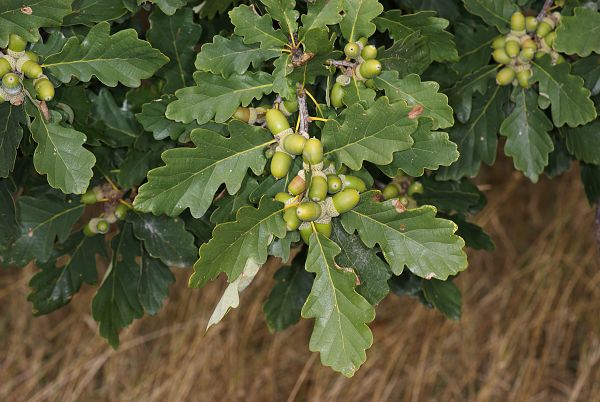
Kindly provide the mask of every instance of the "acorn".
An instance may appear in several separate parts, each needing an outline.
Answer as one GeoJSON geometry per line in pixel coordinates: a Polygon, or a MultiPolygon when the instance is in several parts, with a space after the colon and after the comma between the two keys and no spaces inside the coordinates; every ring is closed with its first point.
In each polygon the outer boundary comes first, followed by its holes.
{"type": "Polygon", "coordinates": [[[10,34],[9,39],[8,45],[8,49],[14,52],[20,52],[24,51],[27,45],[27,41],[18,35],[14,34],[10,34]]]}
{"type": "Polygon", "coordinates": [[[424,192],[424,188],[421,182],[414,181],[408,188],[407,193],[410,197],[411,196],[415,194],[421,194],[424,192]]]}
{"type": "Polygon", "coordinates": [[[351,189],[345,189],[340,192],[332,196],[333,205],[338,213],[342,214],[351,210],[357,205],[360,200],[360,196],[357,190],[351,189]]]}
{"type": "Polygon", "coordinates": [[[532,74],[530,69],[525,69],[527,70],[522,70],[517,72],[516,75],[517,81],[521,87],[526,88],[530,87],[529,86],[529,80],[532,74]]]}
{"type": "Polygon", "coordinates": [[[270,166],[271,174],[277,179],[284,177],[288,174],[292,164],[292,157],[288,154],[277,150],[273,156],[270,166]]]}
{"type": "Polygon", "coordinates": [[[233,116],[234,118],[247,123],[250,119],[250,112],[249,108],[245,107],[238,107],[233,116]]]}
{"type": "Polygon", "coordinates": [[[286,209],[283,215],[283,218],[286,224],[286,229],[289,231],[297,230],[301,223],[297,216],[297,207],[292,207],[287,209],[286,209]]]}
{"type": "Polygon", "coordinates": [[[491,47],[494,49],[499,49],[504,48],[506,43],[506,39],[505,36],[497,36],[493,41],[491,47]]]}
{"type": "Polygon", "coordinates": [[[2,85],[7,89],[15,89],[19,87],[20,85],[20,80],[18,76],[14,73],[7,73],[3,76],[2,81],[2,85]]]}
{"type": "Polygon", "coordinates": [[[340,191],[341,191],[343,185],[342,181],[338,176],[334,174],[327,175],[328,192],[331,194],[334,194],[340,191]]]}
{"type": "Polygon", "coordinates": [[[26,77],[32,79],[36,79],[40,77],[43,73],[43,71],[40,65],[35,62],[28,60],[21,66],[21,70],[26,77]]]}
{"type": "Polygon", "coordinates": [[[288,192],[293,195],[298,195],[304,192],[306,188],[306,184],[305,179],[298,175],[292,179],[288,185],[288,192]]]}
{"type": "Polygon", "coordinates": [[[504,67],[497,73],[496,78],[496,83],[499,85],[503,86],[508,85],[513,81],[515,77],[515,73],[513,69],[510,67],[504,67]]]}
{"type": "Polygon", "coordinates": [[[46,78],[42,78],[37,80],[34,86],[36,90],[38,99],[46,102],[51,101],[54,97],[55,91],[54,87],[50,81],[46,78]]]}
{"type": "Polygon", "coordinates": [[[331,222],[323,223],[314,223],[316,231],[321,234],[328,238],[330,238],[330,237],[332,233],[332,226],[331,222]]]}
{"type": "Polygon", "coordinates": [[[360,48],[358,44],[354,42],[350,42],[345,45],[344,50],[345,55],[349,58],[352,59],[356,58],[360,53],[360,48]]]}
{"type": "Polygon", "coordinates": [[[541,38],[543,38],[547,35],[554,29],[555,25],[554,21],[550,18],[546,17],[541,21],[537,27],[536,31],[536,35],[541,38]]]}
{"type": "Polygon", "coordinates": [[[290,115],[298,111],[298,102],[297,98],[296,98],[288,100],[284,100],[280,105],[284,114],[290,115]]]}
{"type": "Polygon", "coordinates": [[[30,60],[36,63],[39,63],[39,57],[35,52],[29,51],[25,51],[25,54],[29,59],[30,60]]]}
{"type": "Polygon", "coordinates": [[[310,185],[308,195],[311,200],[317,202],[323,201],[327,195],[328,187],[327,179],[322,176],[313,176],[310,185]]]}
{"type": "Polygon", "coordinates": [[[503,48],[498,48],[500,49],[497,49],[492,52],[492,56],[493,58],[497,63],[506,65],[510,64],[512,59],[511,59],[503,48]]]}
{"type": "Polygon", "coordinates": [[[309,243],[310,238],[313,232],[312,226],[310,225],[304,225],[299,228],[299,231],[302,239],[307,246],[309,243]]]}
{"type": "Polygon", "coordinates": [[[322,210],[320,205],[315,202],[311,201],[307,201],[302,203],[297,206],[296,213],[297,217],[302,221],[307,222],[313,221],[319,218],[321,214],[322,210]]]}
{"type": "Polygon", "coordinates": [[[283,147],[285,151],[293,155],[298,155],[302,154],[306,141],[307,141],[305,137],[299,134],[290,134],[286,136],[283,140],[283,147]]]}
{"type": "Polygon", "coordinates": [[[396,198],[401,194],[397,185],[393,183],[390,183],[384,187],[382,191],[382,194],[385,200],[388,200],[394,198],[396,198]]]}
{"type": "Polygon", "coordinates": [[[371,45],[365,45],[361,53],[361,57],[365,60],[371,60],[376,58],[378,53],[377,49],[375,46],[371,45]]]}
{"type": "Polygon", "coordinates": [[[286,130],[290,128],[289,122],[284,114],[280,110],[276,109],[270,109],[266,112],[265,116],[267,128],[270,130],[273,135],[277,135],[286,130]]]}
{"type": "Polygon", "coordinates": [[[4,58],[0,58],[0,78],[4,77],[4,75],[13,70],[8,60],[4,58]]]}
{"type": "Polygon", "coordinates": [[[323,146],[320,140],[316,138],[309,138],[305,143],[304,148],[302,153],[304,161],[305,162],[312,165],[317,165],[323,161],[323,146]]]}
{"type": "Polygon", "coordinates": [[[360,64],[359,69],[360,75],[364,78],[369,79],[378,76],[382,71],[382,65],[378,60],[372,59],[371,60],[367,60],[360,64]]]}
{"type": "Polygon", "coordinates": [[[124,220],[126,216],[129,211],[129,207],[126,205],[119,203],[116,207],[114,213],[117,219],[122,220],[124,220]]]}
{"type": "Polygon", "coordinates": [[[274,197],[275,200],[280,202],[284,204],[293,197],[293,196],[285,192],[278,192],[274,197]]]}
{"type": "Polygon", "coordinates": [[[506,42],[505,49],[507,55],[512,58],[516,57],[519,54],[521,47],[518,39],[514,37],[509,37],[506,42]]]}
{"type": "Polygon", "coordinates": [[[339,83],[335,82],[332,87],[330,93],[330,100],[331,106],[332,106],[337,109],[338,108],[343,106],[343,99],[345,91],[344,87],[339,83]]]}
{"type": "Polygon", "coordinates": [[[344,177],[343,175],[343,188],[346,189],[346,188],[353,189],[359,192],[359,193],[362,192],[366,191],[366,185],[364,181],[360,178],[356,176],[349,175],[345,175],[344,177]]]}
{"type": "Polygon", "coordinates": [[[80,196],[80,199],[83,204],[89,205],[97,203],[98,201],[96,193],[94,190],[90,189],[91,190],[85,191],[87,192],[80,196]]]}
{"type": "Polygon", "coordinates": [[[516,31],[521,31],[525,30],[526,26],[526,23],[525,16],[519,11],[512,14],[510,22],[511,30],[516,31]]]}
{"type": "Polygon", "coordinates": [[[532,16],[528,16],[525,20],[525,26],[527,33],[531,33],[535,32],[537,28],[539,23],[536,17],[532,16]]]}

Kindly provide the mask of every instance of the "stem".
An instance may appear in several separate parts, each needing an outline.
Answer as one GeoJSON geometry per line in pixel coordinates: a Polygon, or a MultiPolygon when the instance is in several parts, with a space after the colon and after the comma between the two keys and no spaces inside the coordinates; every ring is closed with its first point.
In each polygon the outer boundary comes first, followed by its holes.
{"type": "Polygon", "coordinates": [[[596,240],[598,248],[600,249],[600,198],[596,203],[596,212],[595,216],[596,232],[596,240]]]}
{"type": "Polygon", "coordinates": [[[323,113],[321,109],[319,104],[314,97],[309,91],[305,89],[306,95],[311,99],[320,115],[323,116],[323,113]]]}
{"type": "Polygon", "coordinates": [[[299,111],[299,117],[300,121],[298,130],[301,134],[308,133],[308,126],[310,122],[308,110],[306,100],[306,94],[305,90],[303,86],[298,86],[297,91],[297,96],[299,111]]]}
{"type": "Polygon", "coordinates": [[[548,11],[552,8],[553,4],[553,0],[546,0],[540,12],[537,17],[538,22],[539,21],[542,21],[545,16],[547,15],[548,11]]]}
{"type": "Polygon", "coordinates": [[[331,119],[317,117],[313,116],[309,116],[309,119],[312,121],[316,121],[327,122],[331,119]]]}
{"type": "Polygon", "coordinates": [[[343,60],[327,60],[327,64],[338,68],[343,67],[350,68],[354,68],[359,64],[357,63],[351,62],[343,60]]]}

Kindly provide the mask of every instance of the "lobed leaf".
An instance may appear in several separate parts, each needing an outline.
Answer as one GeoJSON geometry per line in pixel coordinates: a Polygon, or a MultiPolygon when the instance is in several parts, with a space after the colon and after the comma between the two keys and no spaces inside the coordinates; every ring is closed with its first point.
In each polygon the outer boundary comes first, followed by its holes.
{"type": "Polygon", "coordinates": [[[28,122],[22,107],[11,106],[7,101],[0,105],[0,177],[5,178],[13,171],[19,146],[23,136],[23,128],[28,122]]]}
{"type": "Polygon", "coordinates": [[[281,30],[275,30],[273,27],[273,22],[269,15],[258,16],[253,6],[240,5],[229,12],[230,19],[235,28],[234,29],[235,34],[243,38],[244,43],[249,44],[260,43],[260,47],[264,49],[282,49],[288,42],[286,37],[281,30]]]}
{"type": "Polygon", "coordinates": [[[554,45],[555,50],[562,53],[571,54],[576,54],[583,57],[587,57],[593,52],[600,54],[600,12],[586,7],[578,7],[574,9],[574,16],[562,16],[556,32],[556,42],[554,45]]]}
{"type": "Polygon", "coordinates": [[[361,37],[365,37],[369,38],[376,30],[376,25],[372,22],[374,18],[378,16],[383,12],[384,8],[377,0],[343,0],[342,5],[344,14],[342,19],[339,24],[342,35],[348,42],[355,42],[361,37]]]}
{"type": "Polygon", "coordinates": [[[489,25],[494,25],[502,34],[510,30],[510,18],[512,14],[518,10],[517,4],[509,0],[463,0],[464,7],[471,13],[480,17],[489,25]]]}

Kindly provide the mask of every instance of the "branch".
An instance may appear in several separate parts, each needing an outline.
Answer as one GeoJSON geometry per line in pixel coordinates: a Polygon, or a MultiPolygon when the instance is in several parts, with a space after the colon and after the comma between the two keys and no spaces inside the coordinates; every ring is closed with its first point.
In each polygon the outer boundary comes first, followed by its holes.
{"type": "Polygon", "coordinates": [[[547,14],[550,9],[552,8],[553,4],[553,0],[546,0],[540,12],[537,17],[538,22],[539,21],[542,21],[544,17],[546,17],[547,14]]]}
{"type": "Polygon", "coordinates": [[[305,91],[303,86],[298,85],[297,92],[297,96],[299,112],[300,122],[298,130],[300,134],[308,133],[308,127],[310,120],[307,106],[306,97],[305,91]]]}
{"type": "Polygon", "coordinates": [[[331,60],[327,60],[327,64],[338,68],[344,67],[349,68],[355,68],[358,64],[358,63],[346,61],[344,60],[335,60],[329,59],[331,60]]]}
{"type": "Polygon", "coordinates": [[[596,240],[598,248],[600,249],[600,198],[596,203],[595,226],[596,224],[596,240]]]}

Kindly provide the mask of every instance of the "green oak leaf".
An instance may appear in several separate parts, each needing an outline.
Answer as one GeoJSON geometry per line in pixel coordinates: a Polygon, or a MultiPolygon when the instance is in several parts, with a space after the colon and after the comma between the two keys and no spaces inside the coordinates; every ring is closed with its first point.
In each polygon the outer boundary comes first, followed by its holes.
{"type": "Polygon", "coordinates": [[[600,164],[600,120],[598,118],[592,122],[583,126],[573,128],[567,127],[562,128],[561,132],[565,137],[568,151],[579,160],[592,164],[600,164]]]}
{"type": "Polygon", "coordinates": [[[378,59],[381,63],[384,71],[389,70],[398,71],[400,78],[410,74],[422,74],[431,63],[431,60],[426,38],[420,35],[420,32],[414,32],[405,37],[395,41],[388,49],[380,48],[378,54],[378,59]]]}
{"type": "Polygon", "coordinates": [[[273,89],[273,76],[261,71],[256,73],[248,73],[241,75],[234,74],[228,78],[206,72],[196,72],[193,77],[197,85],[178,90],[175,94],[178,99],[168,105],[166,115],[169,119],[185,123],[190,123],[195,119],[198,124],[203,124],[213,119],[219,123],[226,122],[235,112],[240,105],[247,106],[254,99],[261,99],[263,95],[270,93],[273,89]]]}
{"type": "Polygon", "coordinates": [[[137,0],[137,4],[139,5],[145,2],[155,3],[161,10],[165,14],[171,16],[176,13],[177,10],[183,7],[187,4],[188,0],[137,0]]]}
{"type": "Polygon", "coordinates": [[[515,168],[523,172],[532,182],[536,182],[548,163],[548,155],[554,148],[549,133],[553,128],[553,124],[537,106],[537,94],[532,90],[526,90],[519,87],[514,98],[515,107],[503,122],[500,128],[500,133],[507,138],[504,150],[506,155],[512,157],[515,168]]]}
{"type": "Polygon", "coordinates": [[[239,3],[239,0],[221,0],[217,1],[205,1],[201,3],[201,7],[193,9],[199,14],[201,18],[214,19],[218,15],[224,14],[227,11],[235,4],[239,3]]]}
{"type": "Polygon", "coordinates": [[[281,259],[282,262],[286,263],[290,261],[290,256],[292,244],[300,241],[300,236],[298,231],[293,231],[287,233],[283,239],[274,238],[274,239],[269,246],[269,255],[281,259]]]}
{"type": "Polygon", "coordinates": [[[96,161],[95,155],[82,146],[86,140],[85,134],[60,124],[61,115],[57,112],[52,112],[52,122],[47,122],[37,107],[27,103],[27,113],[34,119],[30,128],[33,139],[37,144],[33,157],[34,166],[37,172],[46,176],[51,187],[59,189],[65,193],[83,194],[86,190],[93,175],[92,169],[96,161]]]}
{"type": "Polygon", "coordinates": [[[320,0],[307,3],[307,13],[302,16],[302,26],[300,29],[300,39],[302,39],[306,33],[312,29],[324,27],[328,25],[337,25],[342,19],[342,0],[320,0]]]}
{"type": "Polygon", "coordinates": [[[16,238],[19,231],[19,227],[17,222],[15,200],[14,202],[13,193],[17,190],[13,188],[13,183],[8,180],[0,180],[0,222],[3,222],[3,230],[0,231],[0,266],[3,266],[3,254],[10,246],[16,238]]]}
{"type": "Polygon", "coordinates": [[[442,18],[435,17],[436,12],[430,11],[424,11],[413,14],[409,14],[403,15],[401,10],[392,10],[386,12],[374,20],[377,25],[377,29],[382,32],[387,30],[394,41],[402,40],[408,36],[418,32],[426,39],[430,54],[431,59],[438,62],[457,61],[458,57],[456,46],[453,39],[453,35],[444,30],[448,27],[449,22],[442,18]]]}
{"type": "Polygon", "coordinates": [[[345,230],[350,233],[357,231],[361,239],[367,247],[372,248],[378,243],[386,260],[390,265],[392,272],[397,275],[401,274],[405,266],[414,274],[427,279],[436,278],[444,281],[450,275],[454,275],[467,268],[467,257],[463,250],[465,244],[463,239],[456,235],[457,226],[452,222],[435,216],[437,211],[435,207],[426,205],[418,208],[401,212],[394,204],[395,200],[380,202],[374,200],[377,192],[366,192],[361,197],[361,202],[352,210],[342,215],[341,220],[345,230]]]}
{"type": "Polygon", "coordinates": [[[455,34],[459,57],[459,61],[451,66],[461,77],[481,68],[489,64],[491,52],[491,44],[498,33],[495,28],[479,24],[475,24],[457,23],[455,27],[455,34]]]}
{"type": "Polygon", "coordinates": [[[570,74],[570,65],[567,63],[552,65],[550,56],[546,55],[540,59],[536,59],[532,64],[533,68],[533,74],[531,82],[539,82],[539,93],[550,99],[552,120],[558,128],[566,124],[571,127],[585,124],[593,120],[598,116],[593,102],[590,98],[590,91],[584,87],[584,80],[580,77],[570,74]]]}
{"type": "Polygon", "coordinates": [[[247,177],[244,181],[239,191],[235,194],[227,194],[220,199],[214,202],[216,208],[212,213],[210,217],[210,221],[216,224],[235,220],[236,213],[240,208],[251,204],[250,200],[250,196],[254,190],[258,187],[258,181],[252,177],[247,177]]]}
{"type": "Polygon", "coordinates": [[[460,123],[449,129],[450,140],[457,144],[460,155],[458,161],[448,167],[441,167],[437,177],[442,180],[457,180],[464,176],[472,177],[476,175],[482,162],[491,165],[495,162],[498,139],[497,135],[504,117],[503,107],[508,100],[509,93],[507,87],[499,87],[493,84],[494,89],[490,88],[484,96],[476,96],[474,102],[476,106],[466,124],[460,123]]]}
{"type": "Polygon", "coordinates": [[[306,270],[316,275],[311,291],[302,309],[301,314],[303,318],[315,318],[315,322],[309,345],[311,351],[320,353],[322,364],[330,367],[347,377],[351,377],[366,360],[366,350],[372,345],[373,337],[367,324],[375,318],[375,312],[373,306],[355,290],[356,275],[352,270],[336,265],[335,258],[340,254],[341,250],[337,244],[323,235],[315,232],[311,235],[305,265],[306,270]]]}
{"type": "Polygon", "coordinates": [[[140,271],[137,293],[140,302],[145,312],[153,316],[161,309],[163,301],[168,295],[169,286],[175,282],[175,278],[169,267],[157,259],[153,258],[146,252],[141,252],[140,271]]]}
{"type": "Polygon", "coordinates": [[[404,100],[409,106],[423,106],[423,111],[420,116],[431,118],[434,122],[433,129],[445,128],[450,127],[454,124],[453,112],[452,108],[448,105],[448,97],[442,93],[439,93],[439,84],[432,81],[421,82],[419,75],[411,74],[401,79],[398,78],[398,72],[394,71],[384,71],[381,75],[375,78],[375,82],[378,88],[384,90],[387,97],[393,102],[400,100],[404,100]]]}
{"type": "Polygon", "coordinates": [[[60,242],[64,242],[69,236],[72,227],[81,216],[84,210],[84,205],[70,201],[66,202],[60,199],[47,197],[37,197],[23,196],[18,199],[17,206],[17,221],[19,225],[19,233],[10,247],[7,255],[1,263],[6,266],[24,266],[34,258],[39,262],[46,262],[51,256],[52,251],[56,238],[60,242]]]}
{"type": "Polygon", "coordinates": [[[64,255],[68,257],[61,262],[53,258],[46,263],[37,263],[41,270],[32,277],[29,283],[31,291],[27,298],[33,305],[33,315],[40,315],[47,314],[67,304],[78,291],[83,283],[92,285],[96,283],[97,277],[95,255],[106,256],[106,251],[103,236],[88,237],[79,232],[69,238],[67,242],[61,246],[57,252],[57,256],[64,255]]]}
{"type": "Polygon", "coordinates": [[[356,289],[367,301],[373,305],[379,304],[390,292],[388,281],[392,275],[388,265],[377,255],[377,249],[371,249],[365,246],[357,234],[350,234],[345,231],[337,218],[333,223],[333,229],[331,239],[340,247],[341,251],[335,260],[339,266],[353,269],[359,279],[359,284],[356,289]]]}
{"type": "Polygon", "coordinates": [[[278,21],[281,27],[288,35],[292,35],[297,31],[298,27],[297,21],[299,16],[299,12],[295,10],[296,2],[295,0],[260,0],[266,7],[267,11],[274,20],[278,21]]]}
{"type": "Polygon", "coordinates": [[[306,301],[312,287],[314,280],[314,276],[305,270],[301,259],[295,258],[291,266],[283,266],[274,274],[275,284],[263,305],[263,310],[268,327],[271,332],[277,331],[281,331],[298,322],[301,316],[301,310],[306,301]]]}
{"type": "Polygon", "coordinates": [[[138,295],[138,290],[141,274],[140,267],[136,261],[141,249],[140,242],[133,236],[131,225],[125,224],[119,233],[112,239],[111,246],[113,253],[110,265],[92,301],[92,316],[99,324],[99,331],[101,336],[107,339],[108,343],[115,349],[119,346],[119,329],[126,327],[134,320],[143,316],[144,310],[138,295]]]}
{"type": "Polygon", "coordinates": [[[235,34],[243,38],[244,43],[249,44],[260,43],[260,47],[264,49],[282,49],[288,42],[286,35],[280,30],[273,29],[273,22],[269,15],[260,16],[256,11],[253,6],[240,5],[229,12],[230,19],[235,28],[234,29],[235,34]]]}
{"type": "Polygon", "coordinates": [[[127,217],[127,221],[131,223],[135,237],[143,241],[144,247],[149,255],[154,258],[158,259],[165,265],[169,267],[177,267],[181,268],[190,267],[194,262],[197,256],[197,249],[194,243],[194,236],[186,230],[184,223],[180,218],[173,218],[162,215],[158,216],[150,214],[143,214],[133,210],[128,213],[127,217]]]}
{"type": "Polygon", "coordinates": [[[74,0],[72,6],[72,12],[65,16],[63,22],[62,26],[69,26],[80,25],[93,26],[95,23],[114,20],[119,18],[126,14],[127,10],[122,0],[105,0],[101,1],[95,0],[74,0]]]}
{"type": "Polygon", "coordinates": [[[489,25],[494,25],[502,34],[510,30],[510,17],[514,12],[518,11],[518,7],[513,1],[507,0],[463,0],[463,3],[467,11],[480,17],[489,25]]]}
{"type": "Polygon", "coordinates": [[[11,106],[7,101],[0,105],[0,177],[5,178],[13,171],[18,149],[23,136],[23,128],[27,123],[27,119],[22,107],[11,106]]]}
{"type": "Polygon", "coordinates": [[[366,87],[364,83],[355,79],[352,79],[351,83],[344,88],[343,104],[347,107],[351,107],[351,106],[360,102],[364,107],[369,108],[374,104],[377,93],[372,89],[366,87]]]}
{"type": "Polygon", "coordinates": [[[192,148],[188,147],[172,149],[163,153],[164,166],[151,170],[148,174],[148,182],[141,186],[133,205],[137,210],[157,214],[163,213],[172,216],[178,215],[188,207],[193,216],[199,218],[205,213],[211,204],[214,195],[221,184],[225,183],[227,189],[230,194],[235,194],[239,189],[249,168],[256,174],[261,173],[266,163],[264,148],[274,142],[272,135],[265,129],[235,120],[229,123],[230,138],[223,137],[220,133],[206,129],[195,129],[191,134],[191,138],[196,147],[192,148]]]}
{"type": "Polygon", "coordinates": [[[247,264],[256,264],[260,266],[266,262],[268,255],[268,246],[273,237],[282,238],[286,236],[286,225],[282,217],[284,208],[283,204],[268,197],[263,197],[258,207],[249,206],[241,208],[238,212],[236,221],[215,226],[211,240],[200,247],[199,258],[194,265],[194,271],[189,281],[189,286],[193,288],[203,287],[210,281],[215,279],[222,272],[226,273],[229,283],[235,281],[243,272],[247,264]]]}
{"type": "Polygon", "coordinates": [[[489,81],[495,78],[497,66],[489,65],[482,68],[466,76],[455,84],[453,87],[445,91],[448,96],[450,106],[453,108],[458,120],[462,123],[467,123],[471,116],[474,94],[484,95],[489,87],[489,81]]]}
{"type": "Polygon", "coordinates": [[[88,82],[94,75],[105,85],[113,87],[119,83],[131,87],[138,87],[143,79],[149,78],[169,60],[157,50],[152,48],[149,43],[139,39],[137,32],[133,29],[121,30],[110,36],[110,23],[102,22],[93,27],[83,40],[76,36],[69,38],[61,51],[46,58],[42,66],[63,83],[68,83],[74,77],[81,81],[88,82]]]}
{"type": "Polygon", "coordinates": [[[420,118],[418,128],[412,135],[414,142],[410,148],[402,151],[396,152],[391,163],[384,166],[379,166],[380,170],[389,177],[396,177],[401,171],[413,177],[418,177],[424,175],[424,169],[437,170],[440,165],[449,166],[459,158],[456,144],[449,140],[448,133],[432,131],[433,123],[431,119],[420,118]]]}
{"type": "Polygon", "coordinates": [[[97,130],[91,132],[92,140],[91,144],[96,145],[96,142],[102,142],[112,147],[120,147],[131,146],[138,138],[142,133],[141,127],[137,122],[133,113],[124,104],[118,104],[112,93],[106,88],[101,88],[98,95],[92,94],[88,94],[92,105],[92,119],[97,130]]]}
{"type": "Polygon", "coordinates": [[[420,205],[432,205],[442,211],[449,212],[457,211],[458,212],[475,212],[483,207],[486,201],[484,196],[472,182],[466,179],[459,181],[454,181],[450,180],[444,181],[438,181],[424,175],[420,180],[424,187],[424,193],[415,195],[416,199],[420,205]]]}
{"type": "Polygon", "coordinates": [[[162,140],[168,138],[175,140],[188,136],[193,129],[201,127],[194,122],[187,124],[182,124],[166,118],[165,114],[168,105],[177,98],[173,95],[165,95],[160,99],[155,100],[142,106],[142,111],[134,115],[145,131],[152,132],[154,140],[162,140]]]}
{"type": "Polygon", "coordinates": [[[171,60],[156,73],[165,79],[166,83],[163,92],[171,93],[178,89],[192,84],[192,74],[194,70],[195,52],[194,48],[202,35],[202,26],[194,22],[194,12],[188,8],[182,8],[172,15],[156,10],[149,16],[150,28],[147,33],[147,38],[151,45],[168,57],[171,60]]]}
{"type": "Polygon", "coordinates": [[[153,143],[154,147],[149,149],[139,150],[134,148],[130,148],[122,162],[119,166],[119,170],[117,174],[117,179],[120,187],[126,189],[139,186],[146,178],[147,172],[152,169],[158,167],[161,163],[161,153],[166,149],[159,144],[153,143]]]}
{"type": "Polygon", "coordinates": [[[592,97],[600,94],[600,55],[594,55],[589,57],[583,58],[578,60],[572,64],[572,70],[573,74],[580,76],[584,79],[585,85],[591,92],[592,97]]]}
{"type": "Polygon", "coordinates": [[[356,103],[342,112],[343,124],[333,119],[326,122],[322,130],[322,139],[326,153],[353,170],[359,170],[365,160],[380,165],[389,164],[393,159],[393,153],[410,148],[413,143],[411,135],[417,128],[417,120],[408,118],[411,108],[402,101],[390,104],[387,97],[381,97],[369,108],[365,109],[360,103],[356,103]]]}
{"type": "Polygon", "coordinates": [[[495,244],[489,235],[479,226],[466,220],[464,216],[460,214],[458,214],[447,217],[458,225],[458,231],[455,233],[464,239],[466,246],[478,250],[482,250],[493,251],[495,248],[495,244]]]}
{"type": "Polygon", "coordinates": [[[556,41],[554,45],[554,49],[559,52],[569,54],[576,54],[583,57],[587,57],[593,52],[600,54],[600,12],[586,7],[578,7],[574,9],[574,16],[562,16],[556,32],[556,41]]]}
{"type": "Polygon", "coordinates": [[[233,74],[244,74],[251,64],[257,69],[264,61],[277,57],[281,55],[281,51],[274,49],[263,49],[254,45],[245,45],[240,37],[234,36],[229,39],[218,35],[213,38],[213,42],[204,44],[196,59],[195,65],[198,70],[207,71],[227,77],[233,74]]]}
{"type": "Polygon", "coordinates": [[[64,17],[70,13],[73,0],[37,0],[26,2],[22,0],[2,0],[0,3],[0,48],[6,48],[10,34],[16,34],[22,37],[29,42],[36,42],[40,40],[39,28],[44,27],[59,27],[64,17]],[[32,11],[30,15],[23,13],[20,9],[25,5],[31,7],[32,11]]]}
{"type": "Polygon", "coordinates": [[[425,299],[446,317],[453,320],[459,320],[461,316],[461,310],[462,300],[460,291],[456,285],[450,280],[443,281],[435,279],[427,281],[423,281],[422,286],[423,292],[425,299]]]}
{"type": "Polygon", "coordinates": [[[273,74],[273,91],[283,98],[289,98],[293,92],[293,89],[291,87],[291,81],[288,77],[294,70],[293,66],[291,63],[291,57],[289,53],[284,53],[273,62],[274,67],[273,74]]]}
{"type": "Polygon", "coordinates": [[[369,38],[376,30],[376,25],[372,22],[374,18],[378,16],[383,12],[384,8],[377,0],[343,0],[343,17],[339,25],[343,37],[349,42],[357,41],[360,37],[365,37],[369,38]]]}

